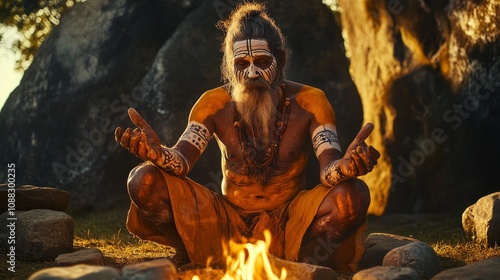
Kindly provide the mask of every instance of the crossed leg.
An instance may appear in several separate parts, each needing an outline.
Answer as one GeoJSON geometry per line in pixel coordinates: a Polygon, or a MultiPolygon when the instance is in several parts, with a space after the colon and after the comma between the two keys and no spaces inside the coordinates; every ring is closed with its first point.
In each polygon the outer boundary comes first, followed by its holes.
{"type": "Polygon", "coordinates": [[[343,269],[337,266],[338,255],[336,255],[336,250],[342,241],[354,234],[366,221],[367,210],[370,203],[370,195],[367,185],[359,179],[355,178],[340,183],[329,192],[321,204],[313,221],[306,232],[302,242],[299,254],[299,261],[309,263],[330,267],[336,270],[343,269]]]}
{"type": "MultiPolygon", "coordinates": [[[[137,207],[140,215],[155,228],[161,232],[161,235],[155,236],[148,236],[148,239],[163,244],[167,244],[175,248],[176,252],[175,258],[180,263],[188,262],[189,260],[185,247],[181,238],[175,227],[172,208],[168,190],[168,185],[160,170],[152,164],[146,163],[136,167],[130,172],[127,185],[130,198],[137,207]]],[[[137,234],[142,231],[139,225],[129,224],[127,224],[130,231],[137,234]]]]}

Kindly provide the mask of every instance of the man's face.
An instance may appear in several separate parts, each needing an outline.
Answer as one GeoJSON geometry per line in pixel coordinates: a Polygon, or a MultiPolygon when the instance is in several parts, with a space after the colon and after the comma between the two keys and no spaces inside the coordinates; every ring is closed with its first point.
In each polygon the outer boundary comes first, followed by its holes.
{"type": "Polygon", "coordinates": [[[243,83],[248,79],[254,79],[261,77],[270,84],[273,82],[276,77],[277,63],[276,59],[272,54],[269,48],[266,40],[258,39],[250,39],[246,40],[235,41],[233,45],[234,57],[234,64],[235,74],[239,82],[243,83]]]}

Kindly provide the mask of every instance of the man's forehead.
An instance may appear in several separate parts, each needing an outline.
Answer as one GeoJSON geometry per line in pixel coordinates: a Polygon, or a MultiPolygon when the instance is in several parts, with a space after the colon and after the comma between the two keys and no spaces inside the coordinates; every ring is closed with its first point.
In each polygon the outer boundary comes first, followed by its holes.
{"type": "Polygon", "coordinates": [[[254,55],[271,55],[271,53],[270,49],[266,40],[262,39],[245,39],[247,40],[243,40],[235,41],[233,45],[234,56],[237,57],[241,56],[245,56],[249,54],[254,55]]]}

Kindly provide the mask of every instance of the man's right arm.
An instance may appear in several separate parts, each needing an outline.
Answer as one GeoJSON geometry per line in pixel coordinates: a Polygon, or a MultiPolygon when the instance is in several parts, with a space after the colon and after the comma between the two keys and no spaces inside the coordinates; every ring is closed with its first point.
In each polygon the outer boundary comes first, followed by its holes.
{"type": "Polygon", "coordinates": [[[115,130],[115,139],[125,148],[142,160],[148,160],[168,172],[178,176],[186,176],[205,149],[215,130],[215,126],[212,116],[220,110],[228,100],[223,88],[205,92],[192,108],[187,127],[175,145],[171,148],[161,144],[158,136],[148,123],[133,108],[129,109],[129,115],[133,123],[139,127],[132,131],[129,127],[126,131],[119,127],[115,130]]]}
{"type": "Polygon", "coordinates": [[[160,139],[156,132],[152,128],[134,108],[129,108],[128,113],[131,120],[137,127],[136,129],[128,128],[124,130],[120,127],[117,127],[115,131],[115,140],[123,147],[142,160],[151,162],[167,171],[179,176],[184,175],[189,168],[188,163],[180,151],[165,146],[160,143],[160,139]]]}

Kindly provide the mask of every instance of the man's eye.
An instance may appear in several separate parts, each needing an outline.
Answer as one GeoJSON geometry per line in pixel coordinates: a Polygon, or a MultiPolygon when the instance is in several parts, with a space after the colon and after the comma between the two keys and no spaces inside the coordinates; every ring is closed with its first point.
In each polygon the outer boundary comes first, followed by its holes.
{"type": "Polygon", "coordinates": [[[254,61],[255,65],[260,68],[265,69],[271,66],[272,62],[273,62],[272,58],[260,58],[254,61]]]}
{"type": "Polygon", "coordinates": [[[235,68],[236,68],[240,70],[246,69],[249,65],[249,62],[247,61],[239,61],[235,62],[235,68]]]}

